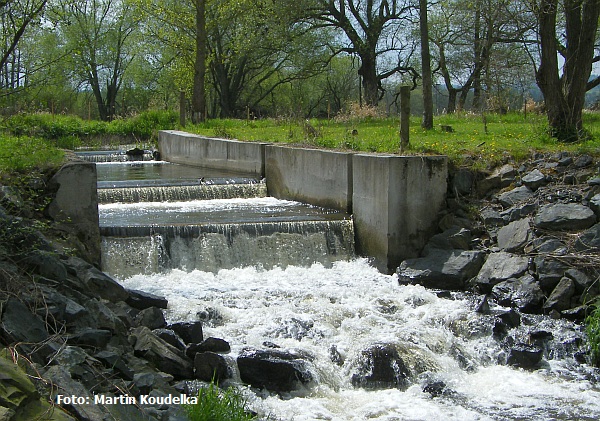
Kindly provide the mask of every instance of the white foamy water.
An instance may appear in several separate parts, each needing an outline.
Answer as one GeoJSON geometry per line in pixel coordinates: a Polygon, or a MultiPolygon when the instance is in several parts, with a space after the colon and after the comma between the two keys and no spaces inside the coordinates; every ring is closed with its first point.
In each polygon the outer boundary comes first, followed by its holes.
{"type": "Polygon", "coordinates": [[[597,372],[574,361],[569,346],[581,336],[576,327],[564,321],[555,321],[539,316],[523,316],[523,327],[509,335],[521,339],[534,330],[553,331],[555,343],[564,343],[562,350],[546,357],[544,367],[531,372],[497,364],[507,350],[492,335],[493,317],[474,313],[477,298],[459,295],[446,300],[419,286],[399,286],[396,277],[381,274],[364,260],[335,262],[329,269],[317,264],[309,268],[289,267],[282,269],[262,270],[255,268],[222,270],[216,273],[174,270],[164,274],[137,275],[121,281],[124,286],[164,296],[170,301],[166,314],[169,321],[204,320],[205,337],[213,336],[225,339],[232,345],[232,358],[245,346],[263,348],[263,342],[277,343],[282,349],[303,351],[314,357],[311,370],[317,381],[305,390],[284,396],[248,393],[250,407],[264,419],[277,420],[573,420],[600,420],[600,388],[593,378],[597,372]],[[371,391],[353,387],[350,381],[357,368],[355,362],[360,352],[375,343],[390,343],[396,345],[412,374],[407,390],[390,389],[371,391]],[[446,393],[436,398],[423,391],[423,385],[438,380],[446,385],[446,393]],[[335,364],[330,357],[332,348],[345,360],[342,365],[335,364]]]}

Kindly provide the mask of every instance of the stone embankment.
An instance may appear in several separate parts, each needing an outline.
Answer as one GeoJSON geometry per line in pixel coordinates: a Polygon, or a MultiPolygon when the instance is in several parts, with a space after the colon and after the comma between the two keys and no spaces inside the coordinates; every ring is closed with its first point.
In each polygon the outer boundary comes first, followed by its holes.
{"type": "MultiPolygon", "coordinates": [[[[237,373],[232,372],[227,341],[217,338],[204,338],[201,322],[167,325],[162,312],[168,303],[160,297],[127,290],[82,258],[56,251],[54,244],[37,231],[13,192],[4,191],[0,198],[0,231],[3,236],[0,257],[0,330],[2,387],[0,391],[0,419],[32,419],[45,413],[46,419],[63,420],[78,419],[183,420],[178,404],[194,396],[189,379],[224,381],[233,376],[252,386],[285,393],[313,380],[307,367],[311,357],[279,349],[273,344],[265,344],[265,350],[244,350],[236,359],[237,373]]],[[[498,314],[493,333],[501,335],[520,321],[519,314],[532,313],[581,321],[599,291],[598,254],[600,247],[600,184],[598,163],[588,156],[571,157],[563,154],[551,157],[539,156],[520,166],[507,164],[486,177],[465,169],[453,170],[450,176],[448,206],[439,223],[440,233],[432,237],[419,258],[404,260],[397,272],[400,283],[418,283],[435,289],[471,291],[481,297],[476,311],[488,314],[498,304],[507,310],[498,314]]],[[[353,375],[352,382],[358,387],[404,387],[393,367],[404,367],[400,354],[383,346],[374,346],[363,353],[373,375],[353,375]]],[[[536,367],[542,352],[530,344],[514,344],[505,363],[523,367],[536,367]]],[[[443,385],[428,385],[433,396],[443,385]]],[[[332,360],[341,357],[332,349],[332,360]]]]}

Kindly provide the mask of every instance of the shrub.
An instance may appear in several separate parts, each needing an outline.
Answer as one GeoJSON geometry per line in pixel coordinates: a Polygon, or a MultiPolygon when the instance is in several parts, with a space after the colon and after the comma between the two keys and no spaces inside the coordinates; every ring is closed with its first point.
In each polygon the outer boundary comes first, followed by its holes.
{"type": "Polygon", "coordinates": [[[42,169],[58,165],[64,160],[64,152],[51,145],[47,140],[25,136],[0,136],[0,141],[3,147],[0,153],[0,171],[9,173],[14,172],[27,172],[34,168],[38,168],[42,169]]]}
{"type": "Polygon", "coordinates": [[[246,408],[247,401],[239,390],[232,387],[222,390],[213,382],[206,387],[199,390],[198,395],[198,403],[191,405],[183,405],[190,421],[242,421],[255,419],[255,416],[248,412],[246,408]]]}
{"type": "Polygon", "coordinates": [[[592,359],[592,363],[597,366],[600,366],[600,306],[596,306],[595,310],[586,318],[585,325],[585,329],[589,340],[590,346],[590,354],[592,359]]]}

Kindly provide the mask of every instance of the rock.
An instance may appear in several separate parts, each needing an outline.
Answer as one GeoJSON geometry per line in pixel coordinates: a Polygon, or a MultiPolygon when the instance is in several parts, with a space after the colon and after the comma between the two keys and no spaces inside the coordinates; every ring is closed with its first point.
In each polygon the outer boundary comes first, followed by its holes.
{"type": "Polygon", "coordinates": [[[534,262],[536,273],[540,286],[545,293],[549,295],[563,277],[565,272],[569,269],[569,266],[561,261],[550,256],[539,256],[534,259],[534,262]]]}
{"type": "Polygon", "coordinates": [[[575,160],[574,165],[577,168],[584,168],[589,166],[593,164],[593,158],[589,155],[581,155],[575,160]]]}
{"type": "Polygon", "coordinates": [[[152,330],[166,327],[167,324],[162,310],[156,307],[151,307],[140,311],[134,319],[134,323],[138,326],[144,326],[152,330]]]}
{"type": "Polygon", "coordinates": [[[582,305],[569,309],[561,311],[561,316],[568,320],[579,322],[583,322],[590,313],[590,307],[586,305],[582,305]]]}
{"type": "Polygon", "coordinates": [[[513,366],[526,369],[532,369],[538,366],[542,359],[543,355],[543,351],[538,345],[518,344],[511,349],[508,357],[507,364],[513,366]]]}
{"type": "Polygon", "coordinates": [[[224,357],[216,353],[210,352],[204,352],[195,354],[194,362],[195,374],[196,379],[207,382],[215,381],[219,384],[232,377],[233,373],[231,368],[224,357]]]}
{"type": "Polygon", "coordinates": [[[518,278],[525,274],[528,268],[528,258],[504,252],[500,252],[490,254],[477,276],[473,279],[471,283],[474,288],[480,292],[489,293],[494,285],[512,278],[518,278]]]}
{"type": "Polygon", "coordinates": [[[494,209],[490,207],[486,207],[480,211],[480,218],[484,224],[484,225],[492,227],[504,225],[504,220],[500,213],[494,209]]]}
{"type": "Polygon", "coordinates": [[[190,344],[186,350],[186,354],[191,358],[197,353],[207,352],[220,353],[229,353],[231,350],[230,344],[226,341],[219,338],[210,337],[198,344],[190,344]]]}
{"type": "Polygon", "coordinates": [[[39,250],[34,250],[23,257],[21,261],[24,265],[34,272],[46,278],[60,282],[65,282],[67,275],[67,271],[63,263],[59,259],[55,253],[39,250]]]}
{"type": "Polygon", "coordinates": [[[180,350],[185,351],[185,345],[179,336],[173,331],[169,329],[160,328],[152,330],[155,335],[169,344],[180,350]]]}
{"type": "Polygon", "coordinates": [[[540,313],[544,302],[545,296],[539,285],[533,276],[527,274],[517,279],[513,278],[499,283],[493,287],[491,294],[501,306],[515,307],[525,313],[540,313]]]}
{"type": "Polygon", "coordinates": [[[487,295],[482,298],[482,299],[475,309],[476,313],[488,315],[491,314],[491,311],[487,295]]]}
{"type": "Polygon", "coordinates": [[[510,252],[522,251],[525,246],[530,242],[533,236],[533,233],[530,227],[530,219],[526,218],[511,223],[499,230],[497,236],[498,247],[503,251],[510,252]]]}
{"type": "Polygon", "coordinates": [[[439,234],[437,234],[430,238],[425,248],[424,252],[425,256],[431,249],[436,249],[451,250],[449,249],[467,250],[470,248],[471,236],[471,232],[464,228],[455,226],[439,234]]]}
{"type": "Polygon", "coordinates": [[[107,368],[111,369],[120,374],[120,377],[128,381],[132,381],[134,377],[134,371],[129,367],[125,361],[120,355],[115,352],[107,350],[103,350],[93,355],[98,360],[107,368]]]}
{"type": "Polygon", "coordinates": [[[32,343],[39,343],[44,341],[49,337],[45,324],[42,319],[35,315],[19,300],[13,297],[9,297],[7,301],[0,307],[1,312],[0,337],[5,344],[13,344],[17,342],[32,343]]]}
{"type": "Polygon", "coordinates": [[[523,184],[533,191],[537,190],[540,187],[546,184],[546,177],[542,172],[537,169],[535,169],[523,177],[522,180],[523,184]]]}
{"type": "Polygon", "coordinates": [[[509,223],[526,217],[535,213],[537,209],[537,205],[533,203],[526,204],[522,204],[514,206],[500,213],[500,215],[505,222],[509,223]]]}
{"type": "Polygon", "coordinates": [[[67,342],[72,345],[86,346],[100,349],[105,347],[112,338],[112,334],[109,330],[101,329],[87,328],[83,328],[68,337],[67,342]]]}
{"type": "Polygon", "coordinates": [[[264,388],[273,392],[289,392],[297,389],[302,385],[306,385],[314,379],[309,369],[308,362],[293,353],[277,350],[266,350],[244,349],[238,356],[237,361],[240,377],[243,382],[260,389],[264,388]]]}
{"type": "Polygon", "coordinates": [[[522,186],[514,189],[510,191],[500,194],[497,198],[500,203],[505,207],[511,207],[520,203],[527,201],[533,197],[533,192],[526,186],[522,186]]]}
{"type": "Polygon", "coordinates": [[[186,344],[195,344],[200,343],[204,340],[203,333],[202,322],[178,322],[180,323],[175,323],[169,326],[184,342],[186,344]]]}
{"type": "Polygon", "coordinates": [[[404,388],[408,386],[408,380],[410,373],[404,361],[400,356],[396,347],[392,344],[375,344],[362,352],[355,363],[357,367],[357,372],[352,375],[352,384],[356,387],[362,387],[368,389],[397,388],[404,388]]]}
{"type": "Polygon", "coordinates": [[[452,393],[447,387],[446,383],[442,381],[436,381],[430,382],[425,384],[422,388],[423,392],[431,395],[431,397],[437,397],[452,394],[452,393]]]}
{"type": "Polygon", "coordinates": [[[548,311],[553,310],[561,311],[571,308],[571,300],[576,291],[575,282],[569,278],[565,277],[560,280],[558,284],[554,289],[544,305],[544,310],[548,311]]]}
{"type": "Polygon", "coordinates": [[[600,251],[600,224],[596,224],[587,230],[582,233],[580,233],[573,247],[578,251],[588,253],[600,251]]]}
{"type": "Polygon", "coordinates": [[[457,195],[469,195],[472,190],[474,182],[474,176],[472,172],[468,170],[464,169],[460,169],[454,173],[451,182],[451,187],[452,191],[457,195]]]}
{"type": "Polygon", "coordinates": [[[516,170],[513,166],[509,165],[505,165],[493,171],[493,174],[484,179],[479,181],[477,186],[477,190],[480,195],[484,195],[491,190],[503,188],[507,187],[514,182],[516,174],[516,170]]]}
{"type": "Polygon", "coordinates": [[[537,228],[561,231],[571,231],[585,229],[589,228],[596,223],[596,216],[590,208],[582,205],[573,203],[567,204],[557,203],[559,204],[551,204],[541,207],[535,218],[534,223],[537,228]]]}
{"type": "Polygon", "coordinates": [[[551,237],[541,237],[533,240],[532,247],[532,251],[533,251],[539,254],[565,255],[568,251],[566,244],[555,238],[551,237]]]}
{"type": "Polygon", "coordinates": [[[460,290],[464,288],[465,282],[477,274],[483,263],[484,253],[480,251],[434,250],[430,251],[426,257],[406,260],[400,265],[397,271],[398,279],[400,283],[420,284],[429,288],[434,288],[460,290]]]}
{"type": "Polygon", "coordinates": [[[597,194],[591,198],[590,201],[589,205],[590,207],[594,212],[599,219],[600,217],[600,194],[597,194]]]}
{"type": "Polygon", "coordinates": [[[131,336],[135,342],[133,347],[136,356],[146,359],[156,366],[159,370],[172,375],[177,379],[190,379],[194,378],[192,361],[184,355],[184,353],[154,335],[150,329],[142,326],[137,328],[132,331],[131,336]]]}
{"type": "Polygon", "coordinates": [[[77,290],[87,295],[108,300],[113,302],[126,301],[129,296],[128,292],[118,283],[110,277],[82,259],[75,257],[68,257],[66,265],[68,272],[76,276],[82,284],[76,285],[77,290]]]}
{"type": "Polygon", "coordinates": [[[139,310],[143,310],[152,307],[156,307],[162,309],[166,309],[168,305],[168,301],[163,297],[142,291],[134,290],[127,290],[129,295],[126,300],[126,303],[132,307],[139,310]]]}

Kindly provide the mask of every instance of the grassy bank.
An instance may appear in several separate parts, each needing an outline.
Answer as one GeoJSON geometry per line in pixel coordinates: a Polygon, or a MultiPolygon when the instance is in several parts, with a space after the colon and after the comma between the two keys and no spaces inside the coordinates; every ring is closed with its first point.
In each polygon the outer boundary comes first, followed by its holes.
{"type": "MultiPolygon", "coordinates": [[[[481,166],[494,166],[508,154],[518,160],[531,156],[531,151],[548,152],[567,151],[578,153],[600,154],[600,113],[589,113],[585,115],[585,127],[591,132],[592,140],[575,144],[560,144],[547,135],[547,123],[545,115],[514,113],[505,115],[489,114],[484,117],[478,114],[458,113],[454,115],[442,115],[435,118],[436,127],[430,131],[421,129],[419,116],[411,118],[409,154],[447,154],[453,162],[481,166]],[[451,126],[452,132],[442,130],[442,126],[451,126]]],[[[348,117],[331,120],[312,120],[308,121],[288,119],[245,120],[211,120],[203,124],[185,127],[187,131],[208,136],[254,141],[295,144],[312,147],[320,147],[333,149],[385,153],[399,153],[399,118],[348,117]]]]}

